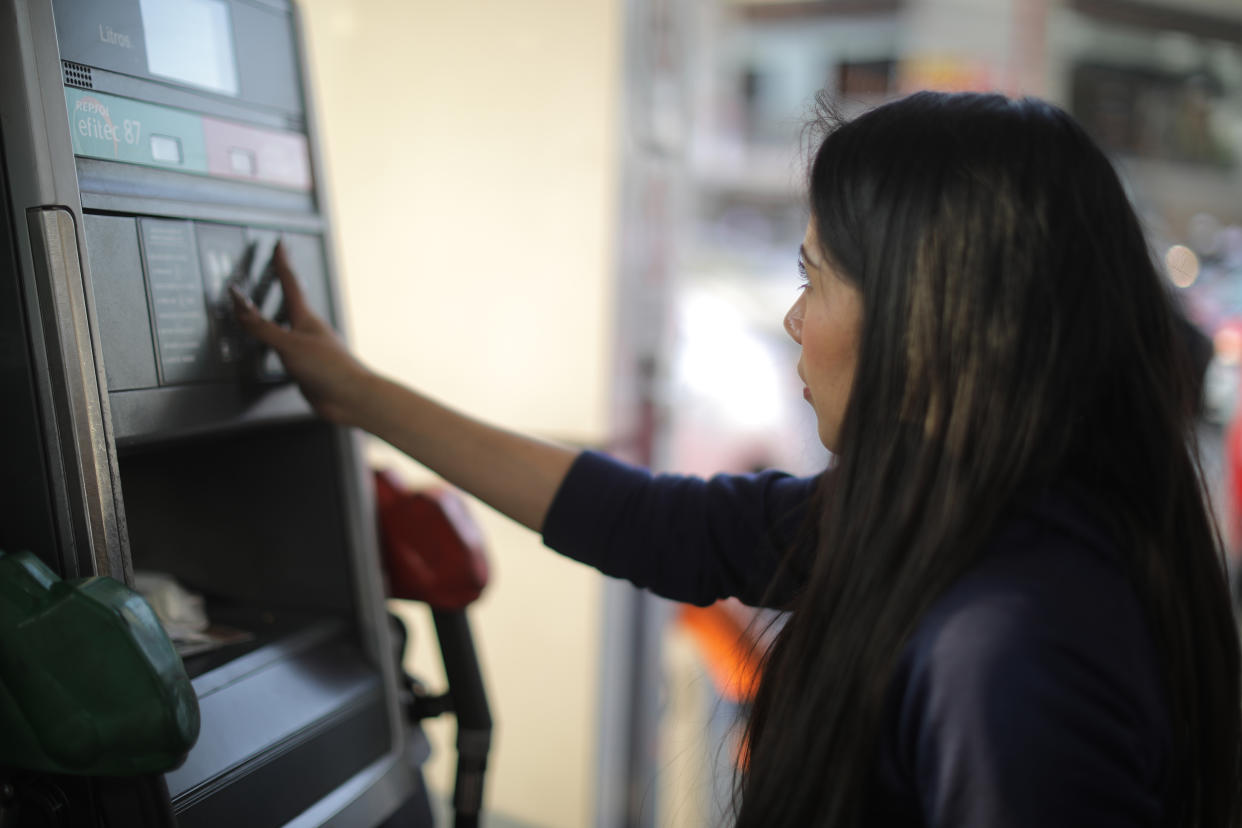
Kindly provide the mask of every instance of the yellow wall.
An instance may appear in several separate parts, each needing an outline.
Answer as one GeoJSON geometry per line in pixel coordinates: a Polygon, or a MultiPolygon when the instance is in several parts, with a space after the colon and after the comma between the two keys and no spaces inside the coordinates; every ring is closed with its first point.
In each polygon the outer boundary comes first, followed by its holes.
{"type": "MultiPolygon", "coordinates": [[[[556,438],[595,444],[606,439],[614,221],[620,17],[619,0],[448,3],[399,0],[302,0],[334,217],[348,328],[358,353],[370,364],[470,413],[556,438]]],[[[590,823],[594,766],[600,585],[598,575],[546,551],[534,535],[477,506],[492,552],[493,584],[473,614],[498,726],[488,779],[488,802],[495,811],[536,825],[579,827],[590,823]]],[[[429,784],[443,792],[451,789],[451,732],[433,729],[437,757],[428,768],[429,784]]],[[[421,621],[417,635],[419,671],[430,677],[437,653],[420,607],[402,608],[421,621]]],[[[376,462],[398,462],[384,446],[375,446],[376,462]]]]}

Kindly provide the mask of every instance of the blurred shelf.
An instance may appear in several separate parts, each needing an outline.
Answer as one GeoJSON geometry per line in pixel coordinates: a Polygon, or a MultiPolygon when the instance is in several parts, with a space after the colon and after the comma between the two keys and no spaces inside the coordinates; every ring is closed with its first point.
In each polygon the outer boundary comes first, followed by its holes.
{"type": "Polygon", "coordinates": [[[250,638],[183,657],[185,668],[199,695],[203,695],[275,660],[286,657],[342,634],[346,626],[341,619],[321,614],[240,606],[226,607],[208,606],[208,614],[213,627],[226,628],[246,633],[250,638]]]}

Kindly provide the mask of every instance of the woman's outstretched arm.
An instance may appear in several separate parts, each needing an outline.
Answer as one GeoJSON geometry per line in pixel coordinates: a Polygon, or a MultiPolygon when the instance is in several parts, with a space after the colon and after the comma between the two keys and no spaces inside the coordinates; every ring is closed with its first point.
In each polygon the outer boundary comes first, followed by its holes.
{"type": "Polygon", "coordinates": [[[289,318],[288,328],[265,318],[238,289],[232,292],[237,318],[247,332],[279,353],[285,367],[316,411],[331,422],[360,427],[393,445],[450,482],[536,532],[542,531],[546,512],[579,451],[498,428],[463,415],[407,387],[376,374],[352,356],[330,326],[311,310],[280,246],[276,248],[272,262],[283,289],[289,318]]]}

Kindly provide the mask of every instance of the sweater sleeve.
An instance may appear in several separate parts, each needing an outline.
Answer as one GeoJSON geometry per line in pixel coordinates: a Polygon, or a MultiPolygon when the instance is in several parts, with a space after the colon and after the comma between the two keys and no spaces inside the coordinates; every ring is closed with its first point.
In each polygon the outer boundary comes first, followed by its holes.
{"type": "Polygon", "coordinates": [[[672,475],[655,475],[595,452],[585,452],[575,461],[553,501],[543,527],[543,543],[558,552],[671,599],[703,605],[725,597],[737,597],[749,604],[780,605],[789,599],[804,576],[802,556],[783,569],[780,561],[795,545],[817,478],[798,478],[773,470],[750,475],[719,475],[709,479],[672,475]]]}

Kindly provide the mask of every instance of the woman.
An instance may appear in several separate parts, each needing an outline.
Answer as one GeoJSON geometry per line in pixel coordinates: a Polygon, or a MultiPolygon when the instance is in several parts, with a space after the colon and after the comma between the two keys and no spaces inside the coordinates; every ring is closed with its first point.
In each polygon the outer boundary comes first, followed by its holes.
{"type": "Polygon", "coordinates": [[[364,427],[543,535],[547,545],[671,597],[704,603],[724,595],[794,610],[771,651],[746,729],[747,767],[738,784],[739,826],[1238,826],[1242,740],[1238,645],[1216,537],[1204,505],[1192,450],[1187,370],[1163,283],[1153,267],[1140,226],[1108,161],[1070,117],[1046,103],[989,95],[919,93],[827,130],[809,171],[810,219],[798,262],[806,283],[785,324],[802,349],[798,370],[835,465],[815,481],[771,473],[706,481],[649,474],[477,423],[368,371],[345,352],[325,324],[307,310],[288,268],[277,261],[290,303],[291,327],[281,329],[238,300],[243,325],[276,350],[322,416],[364,427]]]}

